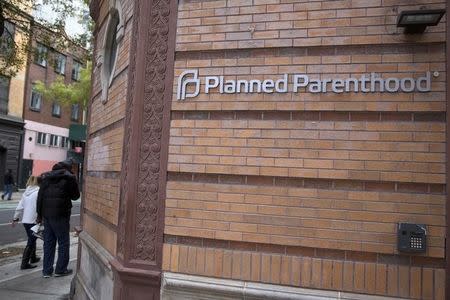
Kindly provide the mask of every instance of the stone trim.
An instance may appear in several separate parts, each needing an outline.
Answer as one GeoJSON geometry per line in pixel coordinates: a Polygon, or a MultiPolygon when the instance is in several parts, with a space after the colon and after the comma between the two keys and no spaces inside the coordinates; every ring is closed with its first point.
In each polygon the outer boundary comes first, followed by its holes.
{"type": "Polygon", "coordinates": [[[71,294],[70,299],[77,300],[81,299],[86,300],[96,300],[94,296],[84,282],[85,282],[84,278],[77,272],[71,283],[71,294]],[[81,292],[79,288],[80,288],[81,286],[82,292],[81,292]]]}
{"type": "Polygon", "coordinates": [[[413,183],[382,181],[355,180],[351,179],[304,178],[294,178],[277,176],[235,175],[208,173],[168,172],[168,181],[195,182],[219,184],[238,184],[247,185],[270,186],[278,186],[298,188],[311,188],[331,190],[358,191],[383,192],[412,193],[432,194],[445,195],[446,184],[413,183]]]}
{"type": "Polygon", "coordinates": [[[124,129],[126,133],[124,140],[121,180],[117,250],[117,256],[111,263],[114,273],[114,299],[159,299],[163,240],[165,199],[167,165],[174,66],[177,10],[177,2],[172,0],[157,0],[147,1],[139,0],[134,3],[132,39],[128,78],[127,105],[124,129]]]}
{"type": "Polygon", "coordinates": [[[172,111],[171,116],[171,120],[275,120],[298,121],[319,121],[342,122],[419,122],[446,122],[446,112],[407,112],[359,111],[258,111],[254,110],[250,111],[202,111],[196,110],[194,111],[172,111]]]}
{"type": "Polygon", "coordinates": [[[121,128],[122,128],[124,124],[124,120],[122,119],[120,119],[100,129],[88,133],[88,139],[92,139],[101,135],[109,132],[116,129],[121,128]]]}
{"type": "Polygon", "coordinates": [[[109,11],[106,23],[106,33],[102,42],[100,53],[96,59],[96,67],[101,69],[100,75],[101,89],[101,100],[104,105],[108,99],[109,89],[115,77],[116,65],[122,43],[121,42],[124,36],[124,20],[121,2],[118,0],[109,0],[109,11]],[[111,44],[113,43],[112,38],[115,36],[117,47],[113,60],[111,60],[111,44]]]}
{"type": "Polygon", "coordinates": [[[117,232],[117,227],[115,224],[111,223],[104,218],[96,214],[96,212],[91,210],[87,208],[85,208],[83,209],[83,213],[84,213],[90,217],[92,219],[108,228],[112,231],[117,232]]]}
{"type": "Polygon", "coordinates": [[[113,281],[113,273],[111,267],[110,262],[114,257],[107,251],[93,238],[87,233],[83,231],[79,235],[78,260],[77,272],[75,276],[72,281],[71,288],[71,295],[72,299],[76,300],[81,299],[97,300],[93,292],[88,285],[88,279],[83,276],[83,272],[81,272],[80,265],[81,252],[83,251],[87,253],[92,256],[95,256],[95,261],[99,262],[99,263],[106,272],[107,276],[113,281]]]}
{"type": "Polygon", "coordinates": [[[129,268],[124,266],[121,262],[114,258],[111,262],[111,266],[114,273],[114,299],[159,299],[161,276],[161,272],[158,271],[146,270],[135,268],[129,268]]]}
{"type": "Polygon", "coordinates": [[[87,171],[86,174],[87,177],[92,177],[106,179],[120,179],[120,172],[118,171],[87,171]]]}
{"type": "Polygon", "coordinates": [[[163,277],[162,289],[161,293],[163,299],[234,299],[303,299],[307,300],[344,299],[386,300],[391,299],[405,299],[403,298],[396,298],[349,293],[337,291],[330,291],[299,288],[268,284],[256,283],[245,281],[219,279],[208,277],[195,276],[176,273],[164,272],[163,277]]]}
{"type": "Polygon", "coordinates": [[[107,251],[94,239],[87,233],[83,231],[83,232],[80,233],[79,238],[80,243],[85,245],[88,248],[92,250],[92,253],[95,253],[97,257],[104,265],[110,272],[112,272],[110,264],[110,262],[113,258],[113,256],[107,251]]]}
{"type": "Polygon", "coordinates": [[[98,18],[100,13],[100,4],[101,0],[91,0],[89,4],[90,15],[95,22],[98,22],[98,18]]]}
{"type": "Polygon", "coordinates": [[[401,47],[397,44],[381,44],[359,45],[337,45],[333,46],[323,45],[310,46],[312,45],[288,47],[260,48],[227,49],[199,50],[195,51],[189,50],[176,52],[176,60],[216,59],[225,57],[228,59],[232,58],[257,57],[263,57],[268,55],[289,56],[293,55],[298,56],[323,56],[344,55],[381,54],[401,54],[414,52],[421,53],[429,53],[431,50],[442,49],[446,46],[444,42],[434,42],[436,43],[425,44],[409,43],[401,45],[401,47]]]}
{"type": "MultiPolygon", "coordinates": [[[[448,75],[450,70],[450,32],[447,18],[446,42],[446,70],[447,74],[446,83],[446,99],[447,105],[446,142],[447,142],[446,149],[446,155],[447,159],[446,168],[447,197],[446,206],[446,220],[447,224],[446,229],[447,237],[445,242],[446,246],[446,259],[447,263],[446,270],[446,287],[445,291],[446,299],[450,298],[450,276],[447,274],[450,274],[450,240],[449,236],[450,226],[450,178],[449,174],[450,170],[450,161],[449,157],[450,149],[450,99],[450,76],[448,75]]],[[[447,11],[448,9],[449,3],[447,0],[447,11]]]]}

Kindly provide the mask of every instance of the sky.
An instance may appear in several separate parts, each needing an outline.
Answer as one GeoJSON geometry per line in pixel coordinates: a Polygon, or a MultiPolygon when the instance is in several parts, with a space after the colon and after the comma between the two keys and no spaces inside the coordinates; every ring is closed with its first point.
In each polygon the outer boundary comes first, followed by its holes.
{"type": "MultiPolygon", "coordinates": [[[[50,22],[54,19],[56,14],[52,10],[52,8],[48,5],[42,5],[42,0],[37,1],[37,3],[40,4],[40,9],[33,12],[33,16],[38,18],[42,18],[49,22],[50,22]]],[[[77,18],[71,17],[66,20],[66,26],[65,31],[70,37],[74,37],[78,34],[83,33],[83,28],[78,22],[77,18]]],[[[82,1],[78,0],[71,0],[80,10],[85,6],[82,1]]]]}

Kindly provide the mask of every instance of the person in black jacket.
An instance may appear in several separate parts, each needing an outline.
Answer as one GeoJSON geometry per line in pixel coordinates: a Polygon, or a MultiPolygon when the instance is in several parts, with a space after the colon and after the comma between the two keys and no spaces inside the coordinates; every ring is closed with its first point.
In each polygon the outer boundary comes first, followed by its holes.
{"type": "Polygon", "coordinates": [[[71,160],[57,163],[53,166],[52,171],[42,174],[42,180],[37,201],[37,220],[40,224],[43,220],[44,226],[44,249],[43,276],[46,278],[50,277],[55,272],[55,277],[68,275],[72,274],[72,270],[67,268],[69,260],[70,237],[69,236],[71,210],[72,206],[71,200],[77,200],[80,196],[78,184],[75,176],[71,172],[72,164],[71,160]],[[55,270],[53,270],[53,266],[56,246],[56,242],[58,242],[58,257],[55,270]]]}
{"type": "Polygon", "coordinates": [[[10,170],[9,168],[7,172],[4,176],[4,186],[5,190],[1,197],[3,201],[6,195],[8,196],[7,199],[7,200],[11,200],[13,191],[14,183],[14,179],[11,168],[10,170]]]}

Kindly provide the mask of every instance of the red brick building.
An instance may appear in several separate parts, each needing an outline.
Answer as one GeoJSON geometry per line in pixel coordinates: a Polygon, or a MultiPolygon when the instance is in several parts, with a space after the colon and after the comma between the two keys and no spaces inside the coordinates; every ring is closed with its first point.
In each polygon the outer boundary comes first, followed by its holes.
{"type": "Polygon", "coordinates": [[[202,1],[105,1],[91,1],[91,12],[96,22],[93,94],[90,106],[88,145],[78,269],[74,282],[76,299],[298,299],[315,297],[322,299],[365,299],[372,295],[389,298],[446,299],[448,255],[446,248],[448,198],[447,155],[447,112],[448,28],[445,15],[437,25],[415,34],[406,33],[396,22],[402,12],[447,9],[445,1],[380,1],[349,0],[337,1],[224,0],[202,1]],[[413,224],[416,231],[403,249],[398,246],[398,238],[409,234],[409,229],[399,228],[401,223],[413,224]],[[416,252],[404,251],[412,248],[425,248],[416,252]]]}
{"type": "Polygon", "coordinates": [[[69,125],[82,123],[82,108],[78,105],[63,105],[51,99],[46,99],[33,87],[39,81],[49,85],[60,77],[64,83],[69,84],[79,80],[80,71],[86,60],[86,50],[72,43],[69,39],[62,36],[60,38],[50,37],[56,33],[36,26],[34,37],[32,41],[32,47],[36,50],[34,55],[30,55],[27,70],[23,114],[25,122],[25,132],[22,168],[22,185],[24,185],[30,174],[37,175],[50,170],[56,162],[66,159],[69,148],[69,125]]]}

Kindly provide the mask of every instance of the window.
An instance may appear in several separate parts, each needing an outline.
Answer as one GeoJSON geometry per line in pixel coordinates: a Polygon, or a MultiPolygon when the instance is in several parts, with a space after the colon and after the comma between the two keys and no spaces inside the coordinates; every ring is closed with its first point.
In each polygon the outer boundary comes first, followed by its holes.
{"type": "Polygon", "coordinates": [[[61,148],[68,148],[69,142],[69,141],[68,137],[61,137],[61,145],[60,143],[61,148]]]}
{"type": "Polygon", "coordinates": [[[10,80],[10,78],[4,76],[0,76],[0,114],[4,114],[7,115],[8,113],[9,92],[10,80]]]}
{"type": "Polygon", "coordinates": [[[118,31],[121,29],[120,24],[119,12],[116,10],[111,13],[110,20],[108,24],[106,40],[105,45],[104,59],[104,63],[103,70],[105,78],[109,83],[112,78],[117,57],[118,41],[118,31]]]}
{"type": "Polygon", "coordinates": [[[79,104],[73,104],[72,107],[71,116],[71,120],[74,121],[78,121],[79,115],[79,104]]]}
{"type": "Polygon", "coordinates": [[[61,106],[59,104],[55,103],[53,103],[52,108],[52,116],[59,117],[61,116],[61,106]]]}
{"type": "Polygon", "coordinates": [[[12,50],[13,52],[15,47],[14,41],[15,39],[15,25],[12,23],[5,20],[4,23],[4,31],[2,35],[0,37],[0,53],[5,53],[10,54],[12,50]]]}
{"type": "Polygon", "coordinates": [[[36,111],[40,111],[41,107],[42,99],[42,94],[41,94],[35,90],[34,86],[32,89],[31,101],[30,105],[30,109],[36,111]]]}
{"type": "Polygon", "coordinates": [[[46,138],[47,134],[46,133],[38,132],[37,134],[37,138],[36,140],[37,144],[46,145],[46,138]]]}
{"type": "Polygon", "coordinates": [[[59,136],[51,134],[50,137],[50,141],[49,145],[55,147],[57,147],[59,143],[58,144],[59,136]]]}
{"type": "Polygon", "coordinates": [[[65,74],[66,56],[60,53],[55,53],[55,72],[59,74],[63,75],[65,74]]]}
{"type": "Polygon", "coordinates": [[[35,63],[46,68],[47,64],[48,48],[45,46],[39,43],[37,43],[35,54],[35,63]]]}
{"type": "Polygon", "coordinates": [[[124,26],[122,18],[122,9],[119,1],[112,1],[115,2],[114,7],[110,8],[108,20],[104,39],[103,48],[100,50],[103,58],[101,66],[101,74],[100,78],[101,82],[101,100],[104,105],[108,101],[108,89],[112,83],[115,71],[115,67],[120,45],[124,35],[124,26]]]}
{"type": "Polygon", "coordinates": [[[72,79],[77,81],[80,80],[80,75],[81,63],[78,62],[74,60],[73,62],[72,75],[72,79]]]}

